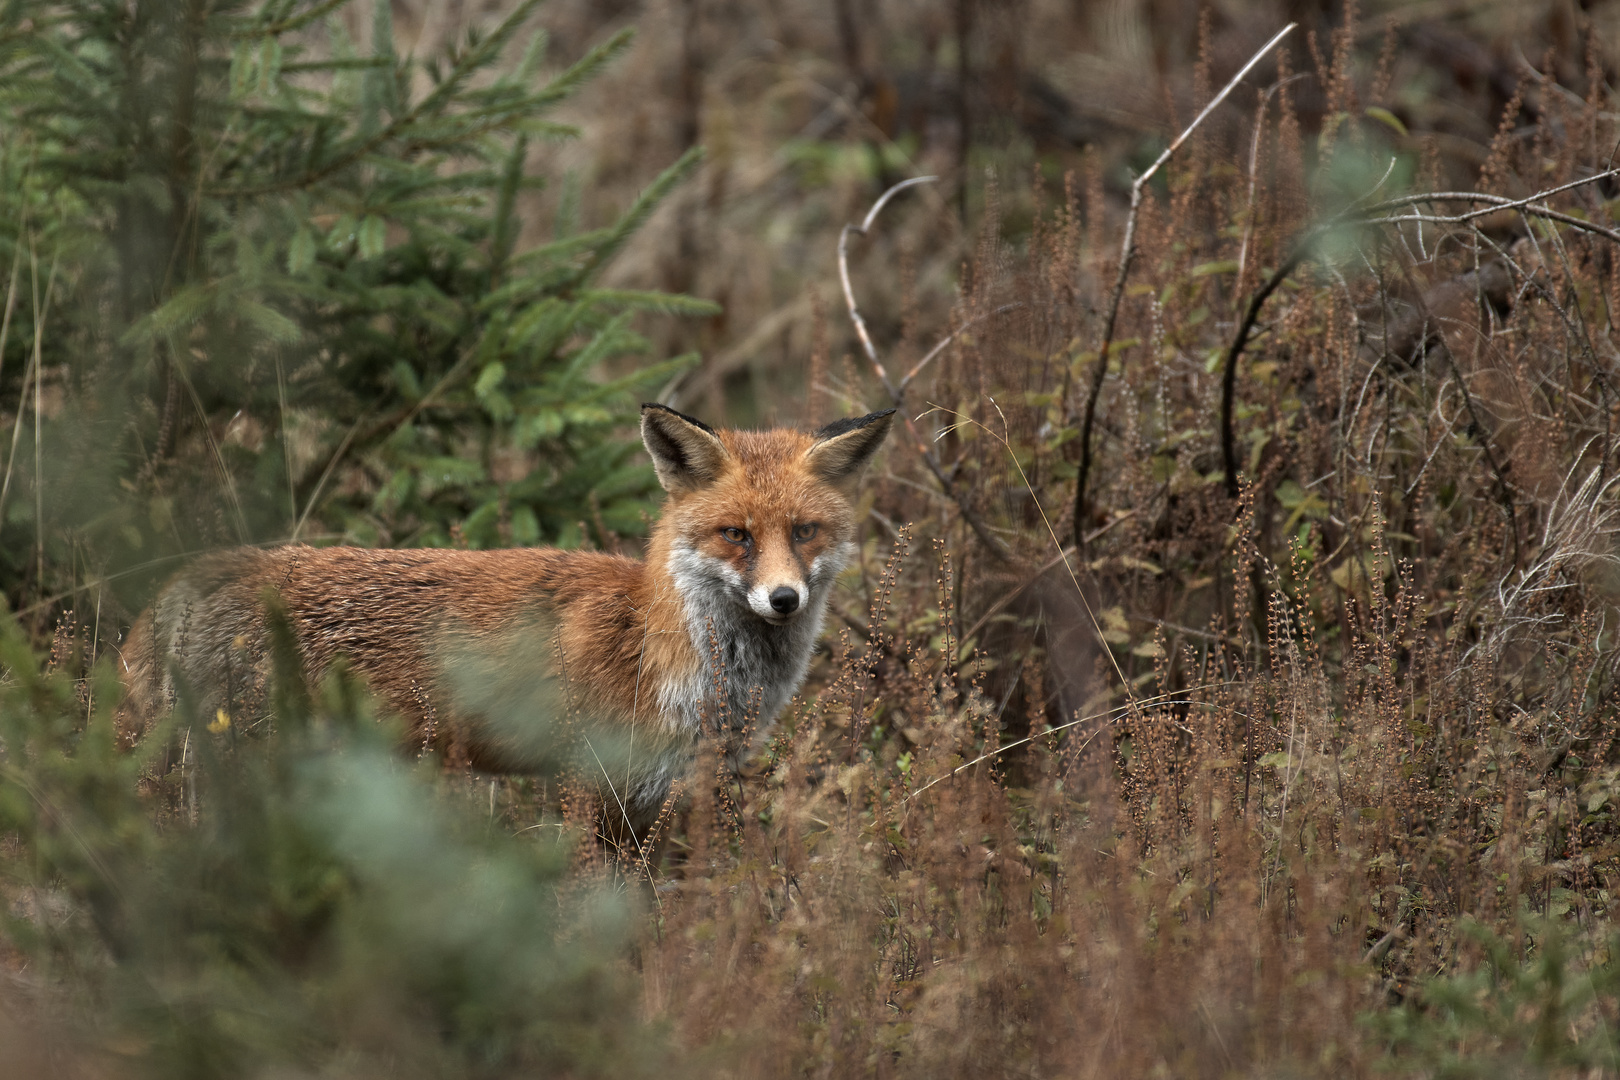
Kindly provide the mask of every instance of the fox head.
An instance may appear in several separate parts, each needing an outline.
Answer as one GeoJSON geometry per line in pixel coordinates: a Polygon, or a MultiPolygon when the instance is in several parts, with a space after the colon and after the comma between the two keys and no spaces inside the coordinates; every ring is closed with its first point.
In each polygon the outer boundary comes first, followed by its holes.
{"type": "Polygon", "coordinates": [[[811,435],[787,428],[762,432],[720,431],[662,405],[645,404],[642,411],[642,435],[662,487],[670,494],[659,530],[667,537],[670,568],[684,595],[701,595],[705,606],[722,598],[773,625],[786,625],[813,611],[817,624],[831,585],[853,553],[856,524],[854,497],[858,479],[889,430],[894,409],[833,422],[811,435]]]}

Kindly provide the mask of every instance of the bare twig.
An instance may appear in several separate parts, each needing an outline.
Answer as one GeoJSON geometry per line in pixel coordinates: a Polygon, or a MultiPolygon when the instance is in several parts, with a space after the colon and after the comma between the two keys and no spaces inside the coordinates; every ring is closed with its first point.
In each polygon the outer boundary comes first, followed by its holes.
{"type": "MultiPolygon", "coordinates": [[[[34,373],[35,379],[33,399],[34,483],[36,539],[36,582],[42,584],[44,579],[45,535],[43,504],[42,394],[43,360],[42,354],[44,323],[52,300],[59,262],[60,250],[59,244],[53,257],[46,287],[43,308],[38,304],[37,275],[34,279],[34,373]]],[[[35,262],[32,242],[29,249],[31,266],[35,262]]]]}
{"type": "MultiPolygon", "coordinates": [[[[1620,232],[1586,220],[1545,207],[1505,203],[1491,206],[1481,211],[1460,215],[1431,215],[1414,213],[1378,218],[1357,219],[1356,225],[1398,225],[1410,222],[1418,222],[1426,224],[1464,224],[1490,213],[1511,209],[1527,215],[1561,223],[1592,234],[1620,243],[1620,232]]],[[[1478,195],[1477,199],[1488,199],[1488,196],[1478,195]]]]}
{"type": "MultiPolygon", "coordinates": [[[[1535,554],[1496,583],[1497,612],[1490,632],[1466,651],[1464,661],[1483,649],[1487,658],[1496,656],[1516,632],[1527,626],[1560,622],[1567,617],[1559,609],[1538,613],[1526,608],[1532,600],[1558,590],[1596,563],[1620,563],[1614,552],[1613,538],[1620,527],[1620,514],[1609,497],[1620,478],[1603,479],[1598,468],[1589,469],[1584,480],[1576,485],[1578,463],[1590,447],[1591,439],[1565,475],[1556,495],[1546,509],[1540,540],[1535,554]]],[[[1543,769],[1550,769],[1561,754],[1568,753],[1568,747],[1554,752],[1543,769]]]]}
{"type": "MultiPolygon", "coordinates": [[[[1460,222],[1501,210],[1527,207],[1560,193],[1620,175],[1620,169],[1610,169],[1604,172],[1581,178],[1517,200],[1480,192],[1431,192],[1399,197],[1366,207],[1365,212],[1369,214],[1383,213],[1387,211],[1430,202],[1460,201],[1469,202],[1486,202],[1493,205],[1485,209],[1470,212],[1454,219],[1460,222]]],[[[1572,219],[1583,224],[1592,224],[1579,219],[1572,219]]]]}
{"type": "Polygon", "coordinates": [[[275,361],[279,414],[279,437],[283,452],[283,460],[289,492],[289,506],[296,530],[298,512],[296,483],[288,425],[288,409],[285,379],[281,349],[277,348],[275,354],[275,361]]]}
{"type": "Polygon", "coordinates": [[[1493,448],[1494,434],[1474,405],[1474,400],[1450,347],[1442,341],[1441,347],[1453,376],[1497,488],[1498,498],[1506,513],[1516,566],[1521,560],[1518,520],[1511,487],[1509,486],[1503,466],[1498,460],[1493,448]]]}
{"type": "Polygon", "coordinates": [[[25,233],[29,233],[29,213],[32,206],[26,197],[28,182],[31,176],[34,161],[32,157],[17,190],[23,195],[23,208],[17,227],[16,241],[14,245],[14,258],[11,270],[3,318],[0,318],[0,365],[3,365],[4,354],[15,305],[23,249],[22,238],[25,233]]]}
{"type": "Polygon", "coordinates": [[[1081,428],[1081,458],[1076,479],[1075,500],[1075,532],[1077,544],[1082,542],[1086,485],[1092,459],[1091,442],[1097,404],[1105,377],[1119,309],[1135,250],[1135,232],[1143,194],[1147,184],[1172,155],[1225,99],[1248,74],[1298,24],[1290,23],[1270,39],[1237,73],[1132,185],[1130,205],[1117,273],[1106,314],[1081,428]]]}
{"type": "Polygon", "coordinates": [[[904,391],[913,377],[963,330],[980,320],[975,319],[952,333],[914,367],[898,385],[894,383],[880,359],[858,308],[848,269],[848,239],[851,233],[866,235],[883,208],[891,198],[906,188],[933,181],[937,177],[927,176],[908,179],[892,186],[879,197],[859,226],[847,223],[841,232],[838,247],[838,267],[848,313],[868,361],[901,417],[912,444],[945,494],[955,502],[963,519],[993,556],[1003,562],[1014,562],[1013,553],[1003,540],[995,535],[974,508],[964,492],[957,489],[930,446],[916,429],[914,418],[905,413],[904,391]]]}
{"type": "Polygon", "coordinates": [[[838,246],[838,264],[841,283],[849,315],[867,357],[887,392],[898,402],[897,390],[878,356],[863,318],[859,313],[852,286],[848,268],[848,240],[851,233],[867,235],[879,213],[894,196],[907,188],[937,181],[936,176],[921,176],[901,181],[885,191],[873,205],[860,225],[846,224],[840,234],[838,246]]]}
{"type": "Polygon", "coordinates": [[[1202,630],[1138,613],[1132,613],[1127,616],[1128,620],[1142,622],[1176,633],[1204,640],[1228,645],[1240,649],[1246,647],[1244,642],[1234,637],[1202,630]]]}
{"type": "Polygon", "coordinates": [[[910,383],[927,365],[935,359],[960,335],[977,324],[995,316],[1023,307],[1023,302],[1012,302],[998,307],[990,312],[975,317],[951,332],[924,355],[901,379],[897,388],[902,395],[910,383]]]}
{"type": "Polygon", "coordinates": [[[1402,900],[1398,915],[1390,930],[1368,949],[1361,960],[1363,966],[1379,962],[1394,944],[1406,937],[1405,921],[1410,907],[1410,898],[1402,900]]]}
{"type": "Polygon", "coordinates": [[[905,426],[926,466],[944,491],[956,504],[961,515],[984,546],[1001,562],[1010,563],[1015,561],[1012,551],[1001,538],[997,537],[970,503],[965,492],[958,490],[939,464],[936,457],[923,441],[915,428],[913,418],[904,415],[905,426]]]}
{"type": "Polygon", "coordinates": [[[218,441],[212,432],[205,405],[183,365],[180,351],[171,339],[169,346],[171,357],[170,369],[180,381],[190,397],[215,464],[220,474],[223,486],[234,512],[238,535],[238,543],[245,544],[249,535],[244,512],[235,483],[218,441]]]}
{"type": "Polygon", "coordinates": [[[1232,78],[1188,126],[1161,154],[1133,185],[1135,192],[1139,190],[1225,99],[1258,63],[1289,33],[1298,25],[1291,22],[1276,34],[1263,46],[1250,59],[1232,78]]]}
{"type": "MultiPolygon", "coordinates": [[[[811,313],[812,304],[808,296],[802,296],[779,307],[758,319],[746,335],[723,350],[709,357],[702,366],[678,373],[672,381],[678,388],[682,400],[689,401],[700,399],[729,376],[744,369],[759,356],[769,343],[780,338],[785,329],[801,322],[811,313]]],[[[659,395],[655,400],[672,405],[676,404],[659,395]]]]}

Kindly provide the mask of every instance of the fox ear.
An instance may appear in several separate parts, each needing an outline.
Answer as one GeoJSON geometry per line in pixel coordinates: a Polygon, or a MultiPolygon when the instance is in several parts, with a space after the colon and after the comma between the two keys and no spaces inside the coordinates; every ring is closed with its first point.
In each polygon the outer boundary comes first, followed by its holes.
{"type": "Polygon", "coordinates": [[[815,433],[816,442],[806,453],[806,464],[815,475],[840,488],[850,488],[874,455],[889,431],[895,409],[890,409],[857,418],[848,418],[835,421],[815,433]]]}
{"type": "Polygon", "coordinates": [[[641,428],[644,445],[651,456],[660,485],[671,494],[697,490],[717,480],[729,455],[713,429],[700,421],[656,403],[642,404],[641,428]]]}

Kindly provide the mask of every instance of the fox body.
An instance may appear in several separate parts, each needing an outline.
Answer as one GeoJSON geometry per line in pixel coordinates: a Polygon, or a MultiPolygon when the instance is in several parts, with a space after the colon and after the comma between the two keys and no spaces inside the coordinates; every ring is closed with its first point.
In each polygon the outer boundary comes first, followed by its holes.
{"type": "Polygon", "coordinates": [[[535,548],[486,551],[288,547],[232,549],[203,557],[171,581],[133,627],[122,652],[126,698],[121,717],[127,739],[136,739],[184,693],[201,716],[245,721],[265,714],[267,604],[284,613],[307,676],[317,678],[342,657],[408,725],[413,743],[490,772],[532,772],[554,762],[564,716],[582,733],[601,787],[637,832],[650,825],[706,723],[772,720],[803,681],[833,583],[854,553],[856,483],[890,427],[891,411],[833,423],[813,435],[791,430],[719,431],[663,406],[643,406],[641,434],[668,498],[641,560],[595,552],[535,548]]]}

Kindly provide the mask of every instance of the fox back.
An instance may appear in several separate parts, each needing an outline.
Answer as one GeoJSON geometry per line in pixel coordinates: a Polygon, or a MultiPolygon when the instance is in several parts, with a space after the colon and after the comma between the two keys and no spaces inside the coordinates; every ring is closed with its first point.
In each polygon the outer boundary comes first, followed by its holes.
{"type": "Polygon", "coordinates": [[[892,411],[832,423],[816,433],[719,431],[663,406],[645,405],[642,436],[668,498],[641,560],[599,553],[538,548],[487,551],[287,547],[234,549],[204,556],[168,583],[133,627],[122,651],[126,696],[119,723],[131,743],[183,697],[196,715],[245,727],[267,720],[269,609],[285,617],[307,678],[318,679],[341,657],[408,726],[410,745],[489,772],[531,772],[561,767],[577,743],[614,816],[638,833],[651,823],[703,732],[771,722],[801,684],[820,631],[831,588],[855,551],[855,485],[891,425],[892,411]]]}

